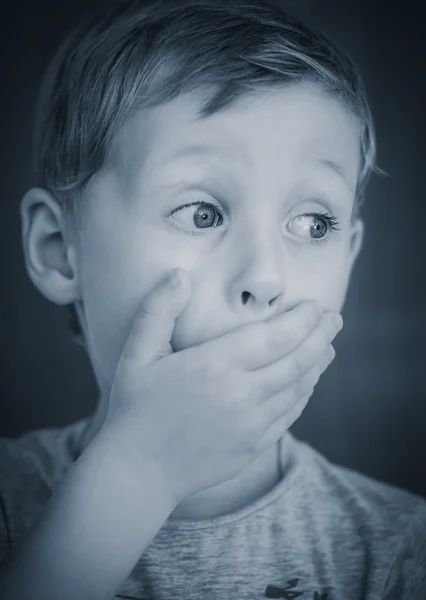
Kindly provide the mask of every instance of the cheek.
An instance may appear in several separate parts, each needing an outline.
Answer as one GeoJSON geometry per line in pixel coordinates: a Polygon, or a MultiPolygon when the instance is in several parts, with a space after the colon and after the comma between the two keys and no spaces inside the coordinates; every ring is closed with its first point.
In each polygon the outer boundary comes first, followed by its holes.
{"type": "Polygon", "coordinates": [[[129,319],[125,316],[131,314],[127,306],[125,292],[127,282],[123,280],[122,274],[111,269],[105,272],[98,269],[90,284],[86,285],[84,302],[88,336],[89,349],[94,369],[105,380],[111,383],[116,366],[130,326],[129,319]]]}
{"type": "Polygon", "coordinates": [[[332,248],[322,249],[318,250],[315,259],[311,255],[303,264],[299,263],[298,267],[293,271],[292,281],[288,281],[287,289],[295,298],[308,299],[316,299],[320,301],[326,309],[340,311],[344,301],[347,285],[348,268],[347,254],[344,246],[335,246],[332,248]]]}
{"type": "MultiPolygon", "coordinates": [[[[116,232],[113,238],[103,234],[102,239],[90,243],[86,249],[88,260],[84,263],[83,276],[83,293],[88,335],[89,351],[93,366],[99,378],[111,385],[119,359],[135,318],[145,298],[174,267],[180,266],[188,270],[188,264],[177,264],[176,252],[171,252],[156,233],[147,228],[143,232],[139,229],[136,236],[129,228],[126,234],[119,237],[116,232]]],[[[178,350],[195,344],[195,335],[194,318],[199,314],[195,309],[199,300],[196,293],[195,298],[191,297],[186,309],[176,324],[176,335],[178,350]]]]}
{"type": "Polygon", "coordinates": [[[117,230],[113,236],[94,237],[85,247],[85,258],[82,270],[82,291],[88,337],[89,350],[94,369],[106,382],[111,382],[121,353],[135,316],[142,300],[152,287],[151,281],[154,268],[149,262],[149,254],[130,236],[117,236],[117,230]]]}

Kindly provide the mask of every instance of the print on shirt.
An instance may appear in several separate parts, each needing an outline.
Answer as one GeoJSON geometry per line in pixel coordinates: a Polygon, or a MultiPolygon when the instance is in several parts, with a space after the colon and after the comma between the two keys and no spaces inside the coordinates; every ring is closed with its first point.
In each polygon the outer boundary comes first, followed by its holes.
{"type": "MultiPolygon", "coordinates": [[[[314,591],[312,596],[309,596],[307,592],[300,589],[294,589],[298,587],[299,579],[287,580],[287,586],[283,588],[271,584],[266,587],[264,594],[265,598],[271,598],[287,600],[293,600],[303,595],[308,600],[333,600],[329,595],[329,591],[314,591]]],[[[120,595],[116,595],[116,599],[125,600],[149,600],[145,598],[118,594],[120,595]]]]}
{"type": "MultiPolygon", "coordinates": [[[[303,595],[307,598],[306,591],[299,590],[295,589],[298,585],[299,579],[294,579],[286,581],[287,587],[283,588],[273,585],[267,585],[265,592],[265,597],[270,598],[280,599],[287,600],[293,600],[303,595]]],[[[314,591],[313,593],[312,600],[332,600],[330,596],[328,591],[321,591],[323,592],[314,591]]]]}

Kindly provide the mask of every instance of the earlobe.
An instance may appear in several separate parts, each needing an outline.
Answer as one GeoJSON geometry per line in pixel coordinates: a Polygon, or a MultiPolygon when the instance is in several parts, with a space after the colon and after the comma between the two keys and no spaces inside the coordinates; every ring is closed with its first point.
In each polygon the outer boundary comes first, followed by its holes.
{"type": "Polygon", "coordinates": [[[26,268],[31,281],[46,298],[62,306],[79,300],[79,290],[75,249],[68,239],[64,214],[59,202],[46,190],[41,188],[30,188],[23,197],[20,208],[22,240],[26,268]]]}

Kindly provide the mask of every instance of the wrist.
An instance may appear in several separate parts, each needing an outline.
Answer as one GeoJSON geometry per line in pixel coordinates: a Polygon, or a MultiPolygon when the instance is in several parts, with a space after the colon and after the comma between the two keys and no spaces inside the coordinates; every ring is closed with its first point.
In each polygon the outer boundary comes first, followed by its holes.
{"type": "Polygon", "coordinates": [[[84,463],[93,455],[101,457],[102,463],[106,464],[111,473],[111,477],[115,483],[126,488],[136,494],[146,495],[147,484],[156,491],[164,507],[172,512],[181,501],[173,488],[165,470],[161,466],[158,461],[154,460],[150,454],[134,447],[121,433],[111,426],[103,426],[78,460],[84,463]]]}

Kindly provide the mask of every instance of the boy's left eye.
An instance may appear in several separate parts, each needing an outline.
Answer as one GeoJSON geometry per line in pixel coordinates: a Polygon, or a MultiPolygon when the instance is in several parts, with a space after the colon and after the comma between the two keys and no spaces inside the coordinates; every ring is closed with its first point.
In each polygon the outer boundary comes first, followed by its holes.
{"type": "MultiPolygon", "coordinates": [[[[220,227],[223,223],[223,213],[220,206],[211,202],[205,202],[200,201],[186,204],[174,210],[167,216],[167,220],[177,229],[191,235],[199,235],[202,229],[208,229],[214,227],[220,227]],[[184,214],[189,211],[189,217],[184,214]],[[179,214],[179,218],[176,218],[175,214],[179,214]]],[[[317,212],[310,212],[296,217],[290,222],[293,224],[288,226],[288,230],[293,233],[298,237],[306,240],[311,243],[324,243],[330,238],[330,231],[337,231],[339,222],[332,214],[317,212]]]]}
{"type": "Polygon", "coordinates": [[[293,225],[289,227],[290,231],[298,230],[301,233],[300,237],[307,238],[312,243],[321,243],[327,241],[329,236],[330,231],[337,231],[339,222],[336,217],[327,213],[311,212],[298,216],[292,220],[293,225]]]}

